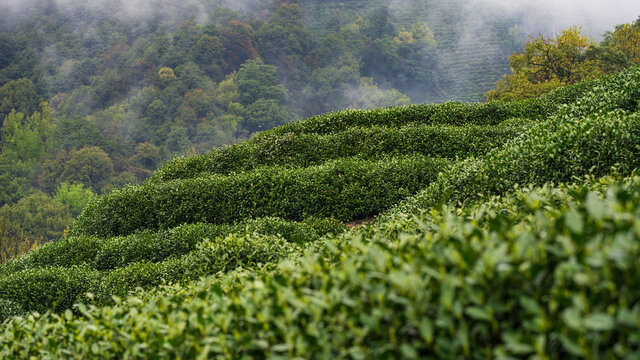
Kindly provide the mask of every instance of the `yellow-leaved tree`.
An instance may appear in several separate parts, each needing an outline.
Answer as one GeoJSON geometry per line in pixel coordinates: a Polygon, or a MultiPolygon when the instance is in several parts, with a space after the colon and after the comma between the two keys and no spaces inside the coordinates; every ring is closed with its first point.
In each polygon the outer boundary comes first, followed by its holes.
{"type": "Polygon", "coordinates": [[[603,44],[609,47],[620,51],[636,64],[640,64],[640,17],[633,23],[629,23],[616,26],[614,33],[608,32],[605,37],[603,44]]]}
{"type": "Polygon", "coordinates": [[[529,98],[538,96],[560,86],[571,84],[586,79],[598,76],[604,73],[599,60],[585,55],[590,47],[596,46],[595,40],[589,36],[582,35],[580,27],[573,26],[555,37],[540,36],[536,38],[531,38],[525,45],[522,53],[514,53],[509,59],[513,74],[507,75],[496,83],[496,89],[486,92],[485,97],[489,100],[512,100],[529,98]]]}

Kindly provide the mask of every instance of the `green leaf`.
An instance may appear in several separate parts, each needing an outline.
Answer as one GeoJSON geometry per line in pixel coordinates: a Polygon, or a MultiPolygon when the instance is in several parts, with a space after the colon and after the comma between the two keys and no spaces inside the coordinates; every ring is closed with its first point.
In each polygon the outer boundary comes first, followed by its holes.
{"type": "Polygon", "coordinates": [[[490,317],[486,309],[479,307],[468,307],[465,311],[467,315],[468,315],[472,318],[478,320],[489,321],[490,317]]]}
{"type": "Polygon", "coordinates": [[[584,322],[586,328],[590,330],[601,331],[607,331],[611,330],[615,327],[615,323],[614,318],[604,313],[595,313],[587,316],[584,322]]]}
{"type": "Polygon", "coordinates": [[[576,330],[580,330],[582,327],[582,322],[581,315],[579,310],[575,308],[570,308],[565,310],[562,314],[562,318],[566,325],[570,328],[576,330]]]}
{"type": "Polygon", "coordinates": [[[423,317],[421,321],[419,330],[422,337],[425,342],[430,345],[433,341],[434,333],[434,328],[433,323],[429,318],[425,317],[423,317]]]}

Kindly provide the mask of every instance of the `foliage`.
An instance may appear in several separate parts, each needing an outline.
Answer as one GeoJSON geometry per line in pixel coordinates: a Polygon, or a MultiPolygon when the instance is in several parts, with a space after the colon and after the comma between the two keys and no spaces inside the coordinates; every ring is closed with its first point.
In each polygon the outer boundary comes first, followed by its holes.
{"type": "Polygon", "coordinates": [[[633,23],[623,24],[616,26],[614,31],[606,33],[604,42],[607,46],[620,51],[637,64],[640,64],[640,18],[633,23]]]}
{"type": "Polygon", "coordinates": [[[112,302],[112,296],[124,297],[131,291],[137,288],[148,289],[166,283],[174,283],[186,280],[196,279],[202,276],[219,273],[223,273],[240,268],[257,268],[272,264],[285,257],[292,252],[291,246],[278,237],[259,236],[255,233],[245,235],[231,235],[214,239],[206,239],[198,245],[193,251],[179,258],[172,258],[160,263],[137,262],[111,271],[103,277],[93,291],[99,303],[107,304],[112,302]]]}
{"type": "Polygon", "coordinates": [[[21,79],[9,81],[0,87],[0,117],[4,117],[8,115],[13,111],[19,112],[23,114],[29,115],[36,111],[39,102],[39,98],[35,84],[29,78],[21,78],[21,79]]]}
{"type": "Polygon", "coordinates": [[[21,199],[17,203],[10,205],[4,205],[0,210],[0,216],[21,228],[23,232],[27,237],[37,241],[48,241],[55,240],[62,237],[72,221],[71,213],[68,205],[60,203],[42,192],[36,192],[21,199]]]}
{"type": "Polygon", "coordinates": [[[17,303],[9,300],[0,299],[0,323],[9,318],[14,316],[23,315],[25,312],[21,305],[17,303]]]}
{"type": "MultiPolygon", "coordinates": [[[[207,347],[207,356],[230,354],[257,357],[333,353],[346,357],[356,354],[371,357],[468,357],[472,358],[529,356],[572,357],[588,355],[634,357],[637,309],[633,304],[638,295],[634,281],[637,269],[632,265],[637,252],[635,225],[639,200],[637,180],[629,186],[612,186],[606,197],[580,188],[570,194],[571,202],[548,205],[544,192],[524,193],[523,204],[532,216],[524,219],[509,211],[498,211],[489,216],[480,209],[469,219],[449,213],[430,222],[429,218],[409,218],[408,223],[418,231],[391,237],[377,235],[391,222],[365,236],[354,234],[343,246],[326,248],[323,255],[310,253],[278,270],[245,275],[236,273],[185,287],[174,286],[145,299],[133,298],[105,308],[81,307],[84,317],[54,316],[14,319],[4,325],[6,330],[0,338],[3,357],[27,351],[31,356],[47,353],[63,355],[63,350],[89,357],[99,353],[113,356],[168,357],[196,355],[195,349],[205,338],[216,346],[207,347]],[[149,341],[115,337],[117,331],[144,334],[149,341]],[[181,330],[187,318],[199,325],[181,330]],[[51,334],[57,334],[58,342],[47,341],[51,334]],[[86,335],[80,340],[72,335],[81,331],[86,335]],[[98,343],[100,348],[92,351],[89,345],[98,343]],[[28,333],[30,341],[19,341],[28,333]]],[[[486,204],[496,209],[509,209],[510,202],[493,198],[486,204]]],[[[128,273],[143,277],[145,264],[135,265],[140,271],[128,273]]]]}
{"type": "Polygon", "coordinates": [[[282,105],[286,97],[286,91],[279,81],[276,76],[276,67],[264,64],[261,60],[249,60],[241,66],[237,74],[237,78],[238,90],[240,94],[240,103],[245,106],[252,104],[261,99],[268,100],[273,100],[282,105]]]}
{"type": "Polygon", "coordinates": [[[68,205],[71,214],[74,218],[78,216],[82,210],[95,195],[89,188],[85,188],[83,184],[79,183],[71,185],[62,181],[58,187],[54,196],[55,199],[60,203],[64,205],[68,205]]]}
{"type": "Polygon", "coordinates": [[[524,120],[513,120],[496,126],[484,126],[470,125],[463,127],[451,126],[411,124],[398,128],[390,128],[378,126],[366,127],[352,127],[346,130],[324,135],[317,134],[271,133],[261,134],[248,141],[228,147],[215,150],[208,154],[186,158],[176,158],[159,168],[149,181],[154,182],[197,177],[208,173],[228,174],[234,171],[249,171],[262,166],[284,165],[309,166],[340,158],[357,156],[364,159],[374,159],[388,154],[399,155],[419,154],[427,156],[451,159],[480,156],[514,138],[522,132],[529,122],[524,120]]]}
{"type": "Polygon", "coordinates": [[[577,27],[572,27],[553,38],[542,36],[528,41],[525,45],[522,54],[514,53],[509,59],[513,74],[506,76],[496,83],[496,89],[488,92],[485,96],[488,100],[505,100],[524,99],[538,96],[560,86],[574,83],[603,74],[607,64],[602,64],[596,59],[592,59],[585,55],[588,49],[596,45],[594,40],[586,36],[581,35],[581,29],[577,27]]]}
{"type": "Polygon", "coordinates": [[[435,180],[439,171],[448,165],[448,161],[417,156],[397,158],[390,157],[375,161],[352,159],[342,159],[307,168],[283,167],[264,167],[248,173],[233,173],[228,176],[215,175],[136,187],[128,187],[108,194],[91,202],[76,221],[72,229],[73,234],[95,234],[101,236],[113,236],[129,234],[137,230],[171,228],[183,223],[206,222],[219,224],[236,222],[248,218],[274,216],[289,220],[301,220],[308,216],[333,217],[344,220],[367,217],[383,210],[435,180]]]}
{"type": "Polygon", "coordinates": [[[640,131],[640,118],[637,112],[640,68],[635,67],[616,75],[599,79],[597,86],[581,95],[574,103],[564,107],[560,113],[532,127],[521,136],[504,147],[491,151],[482,159],[472,159],[455,164],[441,177],[407,204],[410,208],[400,207],[398,211],[405,212],[412,208],[421,208],[449,202],[455,203],[472,201],[484,195],[505,194],[516,186],[525,186],[531,184],[541,185],[548,182],[565,182],[588,175],[601,176],[608,174],[613,167],[623,174],[629,174],[639,166],[637,159],[638,146],[636,134],[640,131]]]}
{"type": "Polygon", "coordinates": [[[174,3],[170,13],[162,0],[152,12],[121,10],[128,5],[105,2],[81,11],[65,4],[42,3],[25,16],[7,20],[0,38],[0,101],[28,106],[41,97],[52,101],[40,113],[8,111],[0,142],[0,303],[0,358],[193,358],[335,357],[344,358],[638,358],[638,230],[640,181],[637,177],[640,130],[640,68],[579,83],[594,74],[619,71],[630,64],[628,48],[607,39],[602,45],[587,47],[575,27],[556,38],[533,39],[515,64],[530,73],[512,84],[527,91],[539,80],[537,91],[572,82],[535,99],[464,104],[408,105],[411,100],[444,98],[456,84],[468,84],[456,74],[462,64],[482,64],[482,71],[465,72],[477,88],[456,90],[473,97],[504,63],[483,55],[518,47],[515,23],[505,14],[477,35],[497,38],[469,60],[455,5],[425,1],[391,7],[381,1],[316,2],[294,1],[254,2],[241,14],[220,8],[221,2],[174,3]],[[404,105],[385,109],[340,111],[291,123],[295,118],[350,106],[365,107],[404,105]],[[139,185],[166,157],[177,153],[193,155],[211,150],[210,154],[173,159],[143,185],[139,185]],[[84,207],[69,236],[66,224],[84,207]],[[429,24],[414,21],[428,12],[429,24]],[[534,72],[522,59],[538,64],[534,72]],[[456,45],[455,56],[442,52],[456,45]],[[98,191],[106,194],[86,202],[98,191]]]}
{"type": "Polygon", "coordinates": [[[11,152],[15,152],[21,161],[27,162],[32,161],[36,162],[43,159],[51,150],[53,137],[54,127],[51,121],[51,109],[47,103],[41,103],[41,112],[36,112],[30,116],[26,116],[22,113],[13,111],[4,118],[3,125],[0,133],[0,137],[3,153],[11,152]]]}
{"type": "Polygon", "coordinates": [[[25,310],[43,312],[50,310],[70,309],[75,302],[87,292],[90,287],[98,278],[97,272],[83,267],[71,267],[67,268],[55,267],[47,267],[23,270],[0,279],[0,296],[4,299],[19,303],[25,310]]]}
{"type": "Polygon", "coordinates": [[[0,153],[0,205],[11,204],[16,202],[27,194],[29,189],[29,183],[34,173],[34,168],[32,163],[23,161],[19,158],[17,153],[12,151],[9,151],[0,153]]]}
{"type": "Polygon", "coordinates": [[[3,214],[0,218],[0,264],[4,263],[15,257],[21,256],[26,253],[35,246],[37,246],[39,241],[36,239],[30,238],[20,226],[21,225],[11,222],[7,216],[3,214]]]}
{"type": "Polygon", "coordinates": [[[90,186],[94,192],[99,192],[113,170],[113,163],[106,152],[99,148],[94,146],[88,146],[69,152],[69,159],[65,164],[64,170],[61,175],[62,179],[69,182],[78,182],[90,186]]]}

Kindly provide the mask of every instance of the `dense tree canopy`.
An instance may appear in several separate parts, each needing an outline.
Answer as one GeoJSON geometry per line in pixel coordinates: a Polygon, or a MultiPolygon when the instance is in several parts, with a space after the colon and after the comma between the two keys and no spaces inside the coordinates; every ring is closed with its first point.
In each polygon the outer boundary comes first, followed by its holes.
{"type": "Polygon", "coordinates": [[[513,74],[507,76],[496,83],[496,89],[488,92],[485,97],[490,100],[508,100],[529,98],[537,96],[560,86],[574,83],[603,74],[612,67],[606,62],[613,60],[611,57],[593,56],[597,51],[597,43],[591,38],[581,34],[581,29],[577,27],[571,27],[555,37],[542,36],[530,39],[525,45],[522,53],[514,53],[509,59],[513,74]]]}

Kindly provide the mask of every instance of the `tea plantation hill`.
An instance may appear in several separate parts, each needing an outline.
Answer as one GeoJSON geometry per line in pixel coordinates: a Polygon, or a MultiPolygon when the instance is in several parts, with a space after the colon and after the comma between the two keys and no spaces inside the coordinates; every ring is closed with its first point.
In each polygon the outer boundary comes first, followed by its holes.
{"type": "Polygon", "coordinates": [[[120,189],[94,200],[74,223],[69,236],[0,265],[0,358],[403,358],[640,358],[640,203],[640,67],[623,72],[560,89],[536,99],[509,103],[492,102],[480,104],[449,103],[360,111],[345,111],[314,117],[261,133],[248,141],[201,156],[175,159],[161,167],[146,184],[120,189]],[[346,222],[376,215],[376,222],[347,230],[346,222]]]}
{"type": "MultiPolygon", "coordinates": [[[[503,77],[505,73],[510,73],[508,57],[516,51],[520,52],[526,37],[513,31],[522,21],[518,16],[506,14],[503,8],[485,3],[477,4],[466,1],[438,0],[424,0],[395,3],[381,0],[351,0],[347,1],[331,0],[301,0],[308,28],[320,40],[331,31],[329,23],[336,12],[342,14],[368,14],[382,7],[387,7],[396,26],[410,28],[414,23],[425,22],[433,32],[438,59],[438,66],[434,70],[438,75],[438,91],[427,96],[428,101],[443,102],[447,100],[480,101],[484,93],[494,88],[495,82],[503,77]]],[[[375,77],[375,73],[367,75],[375,77]]]]}

